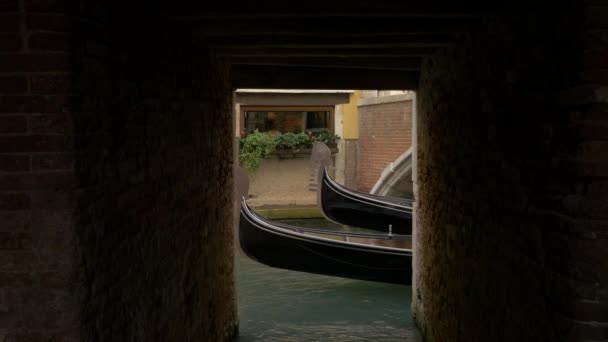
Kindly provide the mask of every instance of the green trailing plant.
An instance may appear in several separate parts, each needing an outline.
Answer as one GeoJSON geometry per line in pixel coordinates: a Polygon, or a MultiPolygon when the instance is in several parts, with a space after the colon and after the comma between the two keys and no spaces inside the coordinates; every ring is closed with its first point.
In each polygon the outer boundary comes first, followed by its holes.
{"type": "Polygon", "coordinates": [[[340,138],[340,136],[331,132],[325,131],[311,137],[312,142],[314,142],[318,141],[327,144],[336,144],[337,142],[340,138]]]}
{"type": "Polygon", "coordinates": [[[286,133],[284,134],[280,134],[275,137],[276,143],[276,149],[291,149],[306,148],[312,145],[309,138],[306,134],[302,133],[294,134],[296,133],[286,133]]]}
{"type": "Polygon", "coordinates": [[[243,166],[249,170],[254,171],[258,169],[262,160],[273,153],[277,149],[296,149],[311,148],[314,142],[318,141],[328,144],[335,144],[341,137],[331,132],[322,132],[314,135],[310,132],[306,133],[295,133],[273,134],[267,132],[263,133],[256,130],[252,133],[248,134],[242,133],[239,139],[240,152],[239,159],[243,166]]]}
{"type": "Polygon", "coordinates": [[[270,133],[263,133],[256,130],[252,133],[247,135],[239,140],[240,148],[240,152],[239,159],[245,168],[251,171],[258,170],[261,160],[270,155],[276,149],[276,141],[275,136],[270,133]]]}

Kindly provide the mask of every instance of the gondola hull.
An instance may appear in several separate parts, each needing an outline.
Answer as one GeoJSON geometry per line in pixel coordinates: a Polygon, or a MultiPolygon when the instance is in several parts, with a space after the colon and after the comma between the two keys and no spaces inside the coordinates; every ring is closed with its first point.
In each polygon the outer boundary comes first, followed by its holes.
{"type": "Polygon", "coordinates": [[[408,200],[389,198],[362,193],[348,189],[332,180],[328,175],[326,170],[322,171],[319,201],[323,213],[326,218],[336,223],[384,232],[388,232],[390,226],[392,228],[392,232],[398,234],[406,234],[411,235],[412,227],[412,202],[408,200]]]}
{"type": "Polygon", "coordinates": [[[251,258],[263,264],[273,267],[297,271],[355,279],[407,285],[411,284],[411,250],[404,249],[354,243],[315,236],[311,236],[270,224],[252,216],[251,212],[245,207],[241,212],[239,230],[239,238],[242,250],[251,258]]]}

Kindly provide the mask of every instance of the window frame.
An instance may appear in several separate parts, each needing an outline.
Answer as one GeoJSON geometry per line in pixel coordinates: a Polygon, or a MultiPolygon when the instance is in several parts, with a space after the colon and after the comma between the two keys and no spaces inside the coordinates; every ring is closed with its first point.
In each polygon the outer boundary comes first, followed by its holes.
{"type": "Polygon", "coordinates": [[[329,112],[329,132],[334,133],[335,127],[334,116],[335,106],[240,106],[239,115],[240,131],[243,131],[245,124],[245,113],[249,111],[260,112],[266,112],[291,111],[299,112],[310,111],[324,111],[329,112]]]}

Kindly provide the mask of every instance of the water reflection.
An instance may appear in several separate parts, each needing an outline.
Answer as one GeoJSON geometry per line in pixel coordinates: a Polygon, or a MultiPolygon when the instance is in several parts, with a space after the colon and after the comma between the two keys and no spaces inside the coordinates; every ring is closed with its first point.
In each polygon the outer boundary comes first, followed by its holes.
{"type": "Polygon", "coordinates": [[[240,327],[240,342],[261,341],[267,342],[278,341],[411,341],[417,342],[422,340],[412,321],[410,309],[411,299],[411,287],[344,279],[275,269],[256,263],[240,253],[237,258],[238,276],[237,284],[238,288],[240,327]]]}

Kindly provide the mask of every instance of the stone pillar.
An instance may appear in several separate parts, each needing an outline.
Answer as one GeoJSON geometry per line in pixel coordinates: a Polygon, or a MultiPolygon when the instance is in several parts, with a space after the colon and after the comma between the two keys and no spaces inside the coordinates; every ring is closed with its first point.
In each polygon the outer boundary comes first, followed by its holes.
{"type": "Polygon", "coordinates": [[[606,339],[608,268],[606,253],[608,213],[606,187],[608,156],[606,148],[605,63],[605,30],[592,25],[605,26],[607,12],[587,7],[587,31],[582,31],[582,8],[554,6],[551,17],[534,11],[516,16],[488,19],[454,47],[446,49],[424,63],[419,95],[418,132],[418,196],[415,275],[415,318],[429,341],[581,341],[606,339]]]}
{"type": "Polygon", "coordinates": [[[77,181],[74,166],[72,103],[73,86],[71,81],[72,71],[66,33],[71,18],[63,13],[54,13],[46,2],[10,1],[0,4],[0,341],[62,340],[70,341],[79,339],[78,316],[81,308],[74,283],[75,212],[77,181]]]}
{"type": "Polygon", "coordinates": [[[136,16],[119,6],[115,8],[91,2],[51,1],[18,1],[0,4],[0,199],[0,341],[153,341],[218,341],[227,339],[237,331],[233,263],[233,153],[234,133],[231,90],[226,66],[218,62],[211,51],[196,45],[178,23],[165,23],[157,16],[146,22],[147,13],[136,16]]]}

